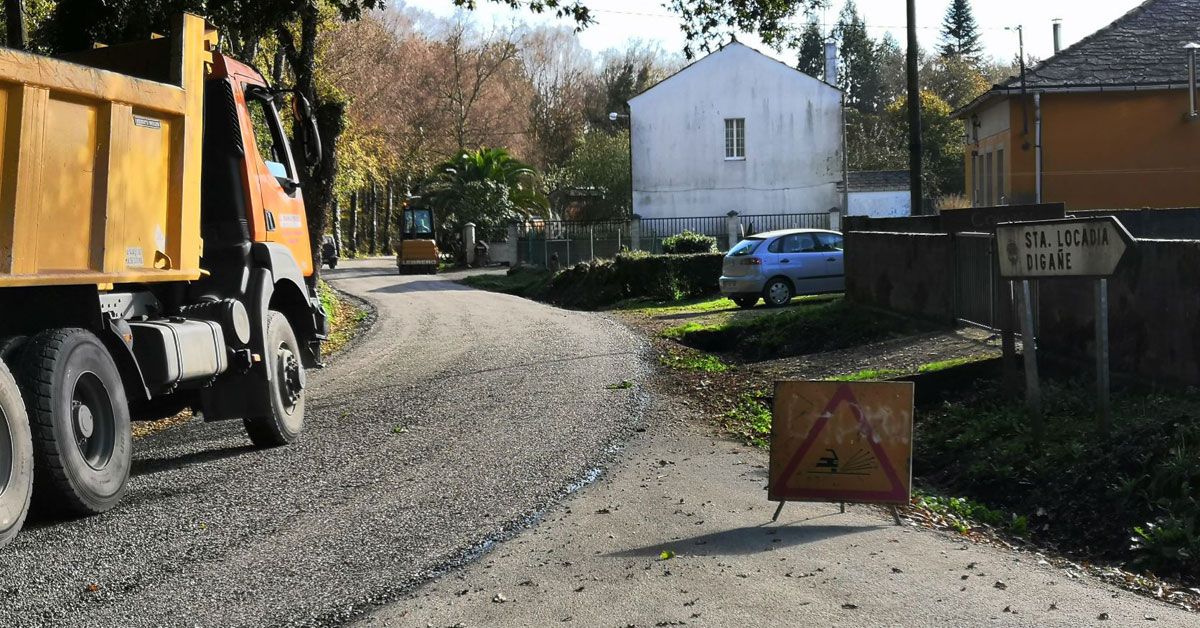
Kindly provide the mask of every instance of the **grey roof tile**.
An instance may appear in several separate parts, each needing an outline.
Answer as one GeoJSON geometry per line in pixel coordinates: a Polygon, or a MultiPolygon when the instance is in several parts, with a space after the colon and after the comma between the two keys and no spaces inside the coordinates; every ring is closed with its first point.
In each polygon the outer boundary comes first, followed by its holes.
{"type": "MultiPolygon", "coordinates": [[[[1026,83],[1028,88],[1044,88],[1078,86],[1112,86],[1181,84],[1187,81],[1187,55],[1184,44],[1200,40],[1200,0],[1147,0],[1112,23],[1026,71],[1026,83]]],[[[1000,88],[1020,87],[1019,77],[1012,77],[1001,83],[1000,88]]]]}

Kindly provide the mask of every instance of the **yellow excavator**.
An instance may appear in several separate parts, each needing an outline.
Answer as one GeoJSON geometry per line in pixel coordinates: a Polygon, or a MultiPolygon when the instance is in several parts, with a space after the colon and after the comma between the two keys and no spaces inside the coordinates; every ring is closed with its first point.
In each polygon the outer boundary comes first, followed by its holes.
{"type": "Polygon", "coordinates": [[[397,250],[397,263],[399,274],[403,275],[414,274],[436,274],[439,266],[439,252],[435,238],[433,210],[421,203],[420,197],[410,197],[404,204],[402,212],[401,231],[401,240],[397,250]]]}

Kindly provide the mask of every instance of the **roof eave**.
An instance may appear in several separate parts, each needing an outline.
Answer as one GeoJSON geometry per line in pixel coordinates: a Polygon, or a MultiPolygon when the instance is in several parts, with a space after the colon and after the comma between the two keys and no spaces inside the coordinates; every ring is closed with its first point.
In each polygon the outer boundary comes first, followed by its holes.
{"type": "Polygon", "coordinates": [[[1028,94],[1079,93],[1118,93],[1141,92],[1188,89],[1187,82],[1165,82],[1160,83],[1096,84],[1071,84],[1048,86],[1005,87],[997,86],[981,95],[966,105],[951,113],[953,119],[963,119],[989,102],[998,98],[1028,94]]]}

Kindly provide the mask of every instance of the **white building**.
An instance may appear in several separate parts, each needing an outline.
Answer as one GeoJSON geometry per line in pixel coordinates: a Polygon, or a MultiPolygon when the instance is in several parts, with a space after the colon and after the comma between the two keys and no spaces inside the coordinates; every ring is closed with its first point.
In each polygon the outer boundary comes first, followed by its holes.
{"type": "Polygon", "coordinates": [[[847,216],[886,217],[911,216],[910,172],[906,170],[888,170],[886,171],[853,171],[848,173],[849,188],[847,216]]]}
{"type": "Polygon", "coordinates": [[[630,100],[632,158],[633,212],[644,218],[723,216],[734,210],[741,214],[783,214],[823,212],[842,207],[843,197],[838,188],[843,178],[842,94],[838,89],[735,41],[684,69],[630,100]]]}

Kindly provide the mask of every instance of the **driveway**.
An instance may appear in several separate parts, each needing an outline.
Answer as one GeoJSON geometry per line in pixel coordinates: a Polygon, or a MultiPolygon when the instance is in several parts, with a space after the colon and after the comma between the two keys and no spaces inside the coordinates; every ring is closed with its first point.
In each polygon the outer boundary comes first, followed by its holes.
{"type": "Polygon", "coordinates": [[[641,421],[645,397],[638,387],[609,389],[610,384],[644,379],[643,341],[604,316],[559,310],[517,298],[472,290],[452,282],[453,276],[397,276],[391,259],[353,261],[325,274],[332,284],[372,303],[378,315],[373,326],[345,353],[311,376],[306,433],[298,445],[262,452],[251,447],[240,422],[190,423],[137,442],[129,495],[117,509],[102,516],[68,521],[35,517],[14,544],[0,551],[0,626],[54,625],[141,626],[326,625],[353,617],[374,604],[398,598],[426,580],[468,560],[532,522],[562,495],[594,478],[613,450],[641,421]]]}

